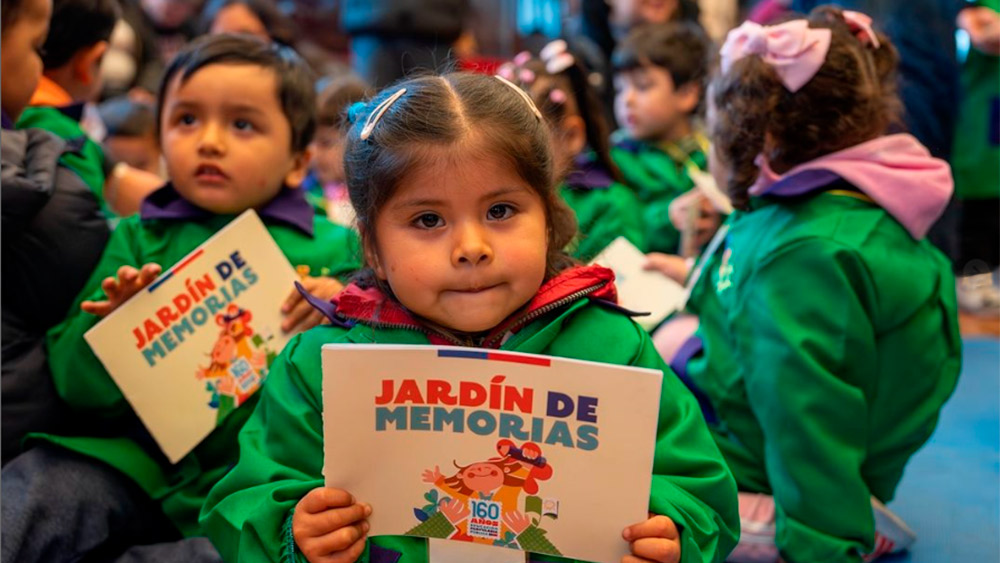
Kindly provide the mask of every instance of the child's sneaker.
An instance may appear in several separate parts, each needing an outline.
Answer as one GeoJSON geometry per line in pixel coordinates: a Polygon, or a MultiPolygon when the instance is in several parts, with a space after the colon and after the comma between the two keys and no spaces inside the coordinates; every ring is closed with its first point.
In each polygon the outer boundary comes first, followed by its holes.
{"type": "Polygon", "coordinates": [[[916,540],[916,534],[903,520],[888,509],[883,503],[872,497],[871,501],[875,519],[876,532],[875,537],[876,543],[875,550],[864,559],[868,561],[872,561],[881,555],[900,552],[909,548],[916,540]]]}

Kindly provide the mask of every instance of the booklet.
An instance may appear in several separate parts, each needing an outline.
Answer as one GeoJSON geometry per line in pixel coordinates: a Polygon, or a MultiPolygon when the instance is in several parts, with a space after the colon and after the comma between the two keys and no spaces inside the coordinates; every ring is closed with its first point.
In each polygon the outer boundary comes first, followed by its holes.
{"type": "Polygon", "coordinates": [[[624,527],[647,519],[662,377],[661,371],[536,355],[457,347],[329,344],[323,347],[324,475],[327,486],[342,488],[373,507],[370,535],[411,535],[602,562],[619,562],[630,546],[620,537],[624,527]]]}
{"type": "Polygon", "coordinates": [[[648,316],[634,317],[635,321],[646,330],[652,330],[671,314],[683,307],[685,299],[685,291],[683,286],[659,272],[643,270],[643,265],[647,260],[645,255],[624,237],[618,237],[591,262],[612,269],[615,274],[620,306],[635,312],[649,312],[648,316]]]}
{"type": "Polygon", "coordinates": [[[253,209],[248,210],[158,277],[159,278],[88,331],[84,337],[171,463],[176,463],[206,437],[228,414],[245,402],[260,388],[270,365],[290,337],[282,332],[280,306],[293,288],[298,276],[253,209]]]}

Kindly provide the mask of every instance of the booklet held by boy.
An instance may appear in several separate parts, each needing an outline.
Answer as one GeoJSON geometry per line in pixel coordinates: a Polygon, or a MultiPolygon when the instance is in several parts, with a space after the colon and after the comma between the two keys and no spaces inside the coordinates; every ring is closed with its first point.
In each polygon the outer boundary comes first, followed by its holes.
{"type": "Polygon", "coordinates": [[[329,344],[323,347],[324,473],[326,485],[343,489],[372,506],[369,535],[411,535],[603,562],[620,561],[630,548],[621,536],[623,528],[647,518],[662,376],[661,371],[536,355],[457,347],[329,344]]]}
{"type": "Polygon", "coordinates": [[[290,337],[282,332],[280,306],[299,277],[253,210],[246,211],[222,229],[86,333],[86,340],[171,463],[176,463],[206,437],[227,415],[249,399],[259,389],[272,362],[290,337]]]}

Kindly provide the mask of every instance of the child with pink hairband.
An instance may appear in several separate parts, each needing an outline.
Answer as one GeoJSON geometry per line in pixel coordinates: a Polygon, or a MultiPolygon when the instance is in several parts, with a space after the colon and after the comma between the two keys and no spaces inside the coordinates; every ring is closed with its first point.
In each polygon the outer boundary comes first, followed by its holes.
{"type": "Polygon", "coordinates": [[[713,144],[709,165],[719,185],[727,188],[736,210],[690,274],[688,309],[699,316],[700,328],[675,355],[670,364],[698,398],[715,439],[736,478],[740,493],[742,539],[729,561],[861,562],[908,546],[916,536],[882,504],[892,500],[907,461],[932,435],[941,407],[955,388],[961,358],[953,274],[946,258],[924,238],[952,194],[952,179],[947,163],[935,158],[909,134],[886,135],[900,107],[895,88],[896,51],[865,15],[821,7],[805,18],[767,27],[748,22],[730,33],[721,51],[721,68],[708,90],[708,125],[713,144]]]}

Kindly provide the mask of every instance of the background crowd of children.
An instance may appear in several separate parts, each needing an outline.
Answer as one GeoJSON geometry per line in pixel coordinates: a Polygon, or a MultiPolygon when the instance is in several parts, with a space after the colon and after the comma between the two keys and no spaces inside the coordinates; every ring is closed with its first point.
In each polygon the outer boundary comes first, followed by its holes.
{"type": "Polygon", "coordinates": [[[649,518],[622,531],[636,561],[863,561],[903,548],[914,538],[887,508],[908,460],[929,438],[961,370],[960,308],[995,317],[1000,311],[1000,64],[1000,5],[994,0],[942,9],[950,20],[914,23],[903,2],[848,2],[842,8],[776,0],[745,7],[719,2],[621,0],[573,4],[580,19],[564,33],[491,57],[460,53],[471,16],[468,2],[347,0],[334,26],[350,37],[352,70],[299,33],[280,6],[263,0],[2,0],[3,205],[2,366],[2,561],[282,561],[425,560],[423,540],[393,537],[366,540],[369,506],[346,491],[323,487],[319,347],[328,342],[475,345],[659,369],[665,372],[649,518]],[[280,304],[285,332],[299,332],[273,366],[266,386],[178,463],[170,465],[85,340],[86,332],[246,209],[255,209],[302,279],[280,304]],[[647,254],[646,268],[688,286],[685,308],[647,334],[618,307],[611,272],[588,263],[619,236],[647,254]],[[958,25],[970,42],[961,69],[954,49],[922,59],[921,50],[938,33],[952,42],[958,25]],[[957,111],[944,115],[933,98],[941,76],[954,78],[957,111]]]}

